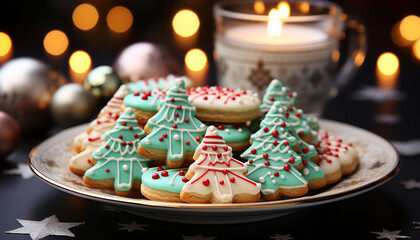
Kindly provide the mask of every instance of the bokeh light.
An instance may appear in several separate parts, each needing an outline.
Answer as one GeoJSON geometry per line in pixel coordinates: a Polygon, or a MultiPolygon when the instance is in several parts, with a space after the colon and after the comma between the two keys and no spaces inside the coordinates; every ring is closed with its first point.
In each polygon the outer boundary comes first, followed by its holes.
{"type": "Polygon", "coordinates": [[[306,14],[307,13],[310,11],[310,4],[307,2],[303,2],[300,4],[300,8],[301,12],[306,14]]]}
{"type": "Polygon", "coordinates": [[[78,50],[71,55],[69,61],[69,65],[72,70],[77,73],[84,73],[90,69],[91,65],[91,59],[89,55],[89,54],[84,51],[78,50]]]}
{"type": "Polygon", "coordinates": [[[186,55],[185,56],[185,63],[188,68],[193,71],[200,71],[206,66],[207,62],[207,57],[205,53],[202,50],[198,49],[193,49],[189,51],[188,51],[186,55]]]}
{"type": "Polygon", "coordinates": [[[278,10],[274,8],[270,10],[269,15],[268,14],[269,20],[267,26],[267,33],[269,37],[274,38],[280,36],[280,35],[282,31],[282,23],[280,20],[280,14],[278,10]]]}
{"type": "Polygon", "coordinates": [[[65,33],[59,30],[53,30],[46,34],[44,38],[43,44],[45,49],[49,54],[57,56],[60,55],[65,52],[68,46],[69,42],[67,37],[65,33]]]}
{"type": "Polygon", "coordinates": [[[340,58],[340,51],[336,50],[334,50],[331,55],[331,58],[333,62],[338,62],[340,58]]]}
{"type": "Polygon", "coordinates": [[[413,15],[409,15],[402,20],[399,28],[401,36],[405,39],[409,41],[413,41],[417,40],[420,36],[420,18],[417,16],[413,15]]]}
{"type": "Polygon", "coordinates": [[[388,52],[387,52],[380,55],[377,61],[377,67],[379,71],[381,74],[389,76],[394,74],[398,71],[399,67],[399,61],[395,54],[388,52]]]}
{"type": "Polygon", "coordinates": [[[402,37],[400,31],[400,23],[402,22],[397,22],[392,28],[391,33],[391,37],[394,43],[399,46],[401,47],[405,47],[410,45],[411,43],[411,41],[409,41],[402,37]]]}
{"type": "Polygon", "coordinates": [[[90,4],[85,3],[78,6],[77,6],[73,12],[72,18],[73,20],[74,25],[78,28],[85,31],[92,29],[97,24],[99,17],[98,11],[97,10],[94,6],[90,4]]]}
{"type": "Polygon", "coordinates": [[[6,56],[11,50],[12,48],[12,41],[8,34],[4,33],[5,32],[0,32],[0,57],[6,56]]]}
{"type": "Polygon", "coordinates": [[[263,1],[258,0],[254,2],[254,11],[258,14],[263,14],[265,11],[265,5],[263,1]]]}
{"type": "Polygon", "coordinates": [[[415,57],[419,60],[420,60],[420,39],[419,39],[413,44],[412,49],[413,53],[415,57]]]}
{"type": "Polygon", "coordinates": [[[172,21],[172,25],[175,32],[177,34],[183,37],[189,37],[195,34],[197,31],[200,25],[200,21],[197,15],[197,14],[190,10],[182,10],[178,12],[177,12],[174,17],[172,21]]]}
{"type": "Polygon", "coordinates": [[[286,18],[290,16],[290,7],[289,3],[285,2],[286,1],[282,1],[278,4],[277,8],[280,15],[280,18],[286,18]]]}
{"type": "Polygon", "coordinates": [[[125,32],[131,28],[133,21],[133,16],[130,10],[126,8],[121,6],[118,6],[113,8],[108,12],[106,20],[108,27],[113,31],[117,33],[121,33],[125,32]]]}

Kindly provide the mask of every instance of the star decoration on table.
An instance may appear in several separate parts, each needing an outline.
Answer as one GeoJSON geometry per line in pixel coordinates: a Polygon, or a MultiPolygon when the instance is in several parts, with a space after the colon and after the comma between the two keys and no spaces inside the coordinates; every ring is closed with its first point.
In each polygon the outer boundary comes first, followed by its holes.
{"type": "Polygon", "coordinates": [[[21,175],[23,179],[29,179],[33,177],[34,175],[30,168],[29,168],[28,164],[25,164],[19,163],[17,167],[18,168],[13,169],[9,169],[4,171],[4,173],[14,175],[21,175]]]}
{"type": "Polygon", "coordinates": [[[286,235],[277,234],[276,232],[275,236],[270,236],[270,238],[277,240],[288,240],[295,239],[288,234],[286,235]]]}
{"type": "Polygon", "coordinates": [[[412,238],[409,236],[399,235],[401,231],[402,230],[390,231],[386,229],[382,229],[382,232],[374,232],[372,231],[370,232],[379,235],[377,238],[378,239],[387,239],[391,240],[402,239],[407,239],[412,238]]]}
{"type": "Polygon", "coordinates": [[[416,226],[413,228],[417,229],[420,229],[420,222],[413,221],[412,223],[416,226]]]}
{"type": "Polygon", "coordinates": [[[103,205],[102,211],[116,212],[120,212],[122,211],[118,208],[110,205],[103,205]]]}
{"type": "Polygon", "coordinates": [[[18,219],[17,220],[23,227],[8,231],[5,231],[5,233],[14,234],[29,234],[32,239],[35,240],[43,238],[50,235],[76,237],[69,229],[80,225],[85,223],[83,222],[60,222],[55,215],[51,216],[46,218],[41,221],[34,221],[30,220],[18,219]]]}
{"type": "Polygon", "coordinates": [[[420,182],[415,181],[414,179],[411,179],[407,181],[402,181],[400,182],[403,186],[405,190],[411,190],[416,189],[420,190],[420,182]]]}
{"type": "Polygon", "coordinates": [[[127,224],[119,223],[119,226],[121,226],[119,230],[127,230],[128,232],[132,232],[136,230],[145,231],[143,228],[148,226],[150,226],[146,224],[142,225],[138,224],[134,221],[130,222],[132,223],[127,224]]]}
{"type": "Polygon", "coordinates": [[[396,149],[397,149],[400,154],[408,157],[415,156],[420,154],[420,139],[413,139],[415,140],[401,141],[392,141],[392,143],[396,149]]]}
{"type": "Polygon", "coordinates": [[[365,101],[368,100],[375,102],[380,103],[384,102],[388,100],[402,101],[406,98],[406,94],[400,91],[396,90],[387,90],[376,87],[370,86],[365,86],[367,85],[363,86],[352,94],[353,99],[365,101]]]}
{"type": "Polygon", "coordinates": [[[193,236],[189,236],[183,235],[183,240],[213,240],[218,238],[216,237],[205,237],[201,234],[200,234],[193,236]]]}

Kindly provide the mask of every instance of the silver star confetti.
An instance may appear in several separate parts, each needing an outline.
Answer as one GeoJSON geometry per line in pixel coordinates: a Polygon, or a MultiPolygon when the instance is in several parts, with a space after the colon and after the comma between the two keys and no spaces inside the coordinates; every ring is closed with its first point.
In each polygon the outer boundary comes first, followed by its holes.
{"type": "Polygon", "coordinates": [[[276,232],[275,236],[270,236],[270,238],[277,240],[288,240],[295,239],[288,234],[286,235],[277,234],[276,232]]]}
{"type": "Polygon", "coordinates": [[[399,235],[401,231],[402,230],[391,231],[385,230],[387,229],[382,229],[382,232],[374,232],[372,231],[370,232],[379,235],[377,238],[378,239],[387,239],[391,240],[402,239],[407,239],[412,238],[409,236],[399,235]]]}
{"type": "Polygon", "coordinates": [[[416,229],[420,229],[420,222],[413,221],[412,223],[417,226],[413,227],[416,229]]]}
{"type": "Polygon", "coordinates": [[[193,236],[189,236],[183,235],[183,240],[213,240],[218,238],[216,237],[205,237],[201,234],[200,234],[193,236]]]}
{"type": "Polygon", "coordinates": [[[19,163],[17,167],[18,168],[6,170],[5,169],[4,173],[14,175],[21,175],[23,179],[29,179],[33,177],[34,175],[32,171],[30,169],[28,165],[29,164],[25,164],[19,163]]]}
{"type": "Polygon", "coordinates": [[[411,190],[416,189],[420,190],[420,182],[418,182],[412,179],[411,179],[407,181],[402,181],[400,182],[403,186],[405,190],[411,190]]]}
{"type": "Polygon", "coordinates": [[[133,221],[129,224],[127,224],[119,223],[119,226],[121,226],[119,230],[127,230],[128,232],[132,232],[136,230],[145,231],[143,228],[143,227],[147,227],[148,226],[147,224],[143,225],[140,225],[138,224],[134,221],[133,221]]]}
{"type": "Polygon", "coordinates": [[[17,220],[23,227],[8,231],[5,231],[5,233],[14,234],[29,234],[32,239],[35,240],[43,238],[50,235],[75,237],[75,235],[68,229],[85,223],[83,222],[60,222],[55,215],[46,218],[41,221],[37,221],[18,219],[17,220]]]}

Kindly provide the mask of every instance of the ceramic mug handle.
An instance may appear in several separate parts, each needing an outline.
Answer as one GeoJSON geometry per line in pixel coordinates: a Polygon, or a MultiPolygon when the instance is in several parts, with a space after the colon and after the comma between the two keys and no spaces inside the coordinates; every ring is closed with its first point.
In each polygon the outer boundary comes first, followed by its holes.
{"type": "Polygon", "coordinates": [[[347,44],[346,59],[343,59],[343,63],[334,76],[334,89],[330,92],[332,96],[336,95],[339,89],[348,84],[351,79],[363,63],[366,55],[367,47],[367,40],[365,27],[354,17],[349,17],[345,23],[346,25],[346,36],[347,44]]]}

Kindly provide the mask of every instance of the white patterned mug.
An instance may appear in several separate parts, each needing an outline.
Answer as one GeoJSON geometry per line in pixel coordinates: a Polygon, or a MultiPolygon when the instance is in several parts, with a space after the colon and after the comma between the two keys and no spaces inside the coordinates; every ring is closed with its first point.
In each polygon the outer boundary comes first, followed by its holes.
{"type": "Polygon", "coordinates": [[[277,2],[268,2],[256,1],[264,6],[265,10],[257,14],[256,2],[238,1],[227,1],[214,4],[214,12],[216,24],[215,55],[219,85],[234,88],[253,89],[262,97],[270,81],[275,78],[281,81],[292,90],[298,92],[298,104],[305,112],[317,115],[321,113],[326,102],[336,90],[350,79],[364,60],[366,49],[365,27],[354,20],[348,20],[340,7],[333,2],[319,1],[310,2],[292,1],[288,2],[290,7],[290,17],[281,19],[282,31],[278,36],[267,35],[269,28],[267,22],[271,20],[267,15],[269,10],[277,7],[277,2]],[[340,40],[346,37],[348,44],[347,59],[340,58],[340,40]],[[339,59],[342,66],[337,70],[339,59]]]}

